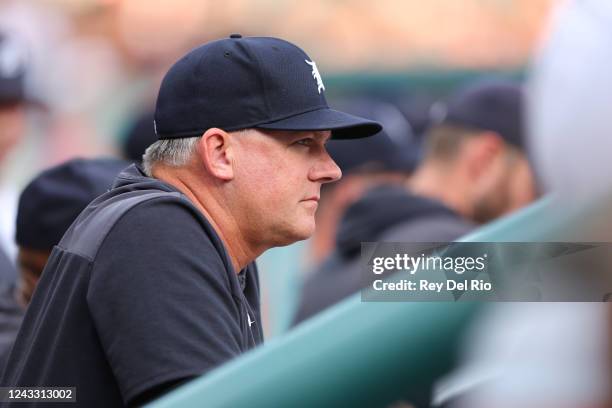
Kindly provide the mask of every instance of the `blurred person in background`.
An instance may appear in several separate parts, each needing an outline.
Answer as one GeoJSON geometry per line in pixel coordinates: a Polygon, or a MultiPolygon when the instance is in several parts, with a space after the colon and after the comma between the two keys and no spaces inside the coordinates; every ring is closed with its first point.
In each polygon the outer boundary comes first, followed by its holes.
{"type": "Polygon", "coordinates": [[[358,291],[362,286],[359,261],[361,242],[370,241],[403,242],[450,242],[471,231],[478,225],[492,220],[531,202],[536,196],[534,180],[523,147],[523,93],[520,86],[510,82],[488,79],[473,83],[451,95],[447,103],[434,109],[435,121],[424,138],[424,155],[421,163],[403,185],[380,185],[370,190],[348,207],[342,216],[337,232],[334,252],[305,283],[299,309],[295,318],[296,323],[306,319],[358,291]]]}
{"type": "MultiPolygon", "coordinates": [[[[0,33],[0,165],[24,135],[26,124],[26,115],[25,111],[26,99],[25,85],[26,63],[23,49],[15,40],[4,33],[0,33]]],[[[7,351],[10,347],[21,320],[22,311],[14,296],[17,274],[14,263],[4,247],[4,242],[0,240],[0,371],[7,351]]],[[[14,227],[15,201],[12,193],[3,191],[0,195],[0,208],[2,223],[11,223],[11,226],[0,225],[0,234],[10,234],[14,227]]]]}
{"type": "Polygon", "coordinates": [[[0,25],[20,34],[31,50],[29,83],[50,110],[44,118],[33,118],[30,138],[44,137],[43,142],[24,146],[22,154],[31,155],[34,166],[27,174],[23,166],[12,165],[18,175],[26,174],[20,181],[22,185],[42,168],[76,157],[110,156],[119,152],[122,132],[142,106],[153,106],[156,91],[163,75],[174,60],[209,36],[212,24],[208,24],[210,6],[206,2],[187,0],[153,3],[139,0],[119,1],[69,1],[7,0],[0,3],[0,25]]]}
{"type": "Polygon", "coordinates": [[[126,161],[115,159],[75,159],[45,170],[31,181],[20,194],[16,224],[16,242],[18,246],[18,256],[17,263],[19,275],[18,285],[15,290],[5,293],[1,300],[16,305],[9,311],[4,309],[2,315],[3,324],[0,329],[0,337],[2,341],[0,348],[0,367],[4,368],[4,363],[17,332],[24,312],[33,294],[53,247],[59,243],[64,233],[85,207],[98,196],[109,190],[120,171],[130,164],[126,161]]]}
{"type": "Polygon", "coordinates": [[[398,226],[388,235],[401,241],[441,242],[450,241],[466,233],[478,225],[486,223],[531,203],[536,197],[535,181],[524,148],[523,114],[524,98],[522,87],[514,82],[495,79],[485,79],[473,82],[453,93],[446,102],[436,103],[432,108],[432,124],[426,134],[423,161],[407,185],[414,200],[423,199],[431,200],[447,211],[444,215],[442,210],[438,216],[421,217],[413,222],[398,226]]]}
{"type": "MultiPolygon", "coordinates": [[[[26,58],[23,47],[16,40],[5,33],[0,33],[0,165],[23,137],[26,131],[26,104],[28,100],[25,87],[26,63],[26,58]]],[[[4,242],[0,242],[0,286],[8,288],[15,284],[16,276],[13,264],[5,251],[9,248],[4,248],[4,242]]],[[[7,217],[14,224],[14,215],[13,204],[3,199],[0,203],[3,218],[7,217]]],[[[8,227],[2,226],[2,232],[11,231],[13,226],[8,227]]]]}
{"type": "Polygon", "coordinates": [[[418,140],[422,142],[424,135],[431,123],[430,113],[432,105],[440,100],[441,95],[446,94],[441,90],[435,93],[430,88],[416,90],[413,94],[408,95],[405,91],[393,99],[394,103],[404,115],[409,122],[415,136],[418,140]]]}
{"type": "Polygon", "coordinates": [[[20,195],[16,224],[16,242],[19,248],[17,262],[20,275],[17,296],[23,306],[28,305],[51,251],[83,209],[93,200],[110,189],[121,170],[128,166],[129,162],[123,160],[110,158],[92,159],[79,159],[71,160],[43,171],[28,184],[20,195]]]}
{"type": "Polygon", "coordinates": [[[20,140],[25,132],[25,103],[26,99],[25,86],[26,63],[23,49],[19,45],[16,40],[0,32],[0,133],[0,160],[4,159],[6,156],[20,140]]]}

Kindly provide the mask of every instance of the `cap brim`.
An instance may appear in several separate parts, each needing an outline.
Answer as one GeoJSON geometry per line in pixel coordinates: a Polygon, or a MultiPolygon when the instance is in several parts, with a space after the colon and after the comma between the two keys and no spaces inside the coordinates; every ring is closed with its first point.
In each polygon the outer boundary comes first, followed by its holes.
{"type": "Polygon", "coordinates": [[[254,127],[263,129],[278,130],[304,131],[311,130],[315,131],[328,130],[332,130],[332,139],[353,139],[366,137],[374,135],[382,130],[382,125],[374,121],[342,112],[327,108],[316,110],[292,116],[287,118],[272,122],[260,124],[254,127]]]}

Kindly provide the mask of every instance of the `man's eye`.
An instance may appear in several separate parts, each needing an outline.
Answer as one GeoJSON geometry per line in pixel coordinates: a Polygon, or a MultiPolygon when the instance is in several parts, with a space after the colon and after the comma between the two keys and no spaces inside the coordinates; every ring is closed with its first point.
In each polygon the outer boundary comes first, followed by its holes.
{"type": "Polygon", "coordinates": [[[295,144],[297,144],[306,146],[310,146],[313,144],[314,140],[311,138],[306,138],[296,141],[295,144]]]}

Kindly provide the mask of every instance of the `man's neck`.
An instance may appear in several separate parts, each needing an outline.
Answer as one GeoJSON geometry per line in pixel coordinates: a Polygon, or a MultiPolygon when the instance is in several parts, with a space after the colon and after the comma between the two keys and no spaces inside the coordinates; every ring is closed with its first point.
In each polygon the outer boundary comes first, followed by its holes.
{"type": "Polygon", "coordinates": [[[170,169],[166,167],[157,166],[153,172],[154,177],[172,185],[184,194],[204,216],[209,222],[222,241],[229,255],[235,273],[239,273],[248,264],[256,259],[264,250],[257,251],[251,250],[243,236],[236,219],[227,211],[227,207],[215,195],[200,179],[187,170],[170,169]]]}
{"type": "Polygon", "coordinates": [[[462,216],[469,219],[472,214],[467,192],[470,189],[465,189],[465,184],[459,175],[453,173],[451,169],[433,164],[429,164],[425,163],[421,168],[417,170],[407,182],[407,186],[412,193],[440,201],[445,205],[462,216]]]}

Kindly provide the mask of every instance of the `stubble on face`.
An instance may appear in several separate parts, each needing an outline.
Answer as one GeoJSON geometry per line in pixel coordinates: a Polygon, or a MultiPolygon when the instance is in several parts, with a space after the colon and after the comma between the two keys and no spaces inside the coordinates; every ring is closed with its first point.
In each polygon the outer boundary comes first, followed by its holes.
{"type": "Polygon", "coordinates": [[[482,196],[480,200],[476,201],[474,208],[474,220],[478,223],[484,223],[489,222],[531,203],[536,198],[533,177],[529,164],[524,155],[515,152],[511,155],[504,158],[502,170],[497,174],[496,181],[482,196]]]}

